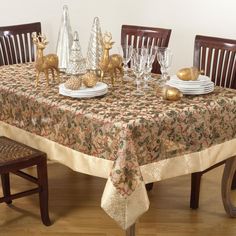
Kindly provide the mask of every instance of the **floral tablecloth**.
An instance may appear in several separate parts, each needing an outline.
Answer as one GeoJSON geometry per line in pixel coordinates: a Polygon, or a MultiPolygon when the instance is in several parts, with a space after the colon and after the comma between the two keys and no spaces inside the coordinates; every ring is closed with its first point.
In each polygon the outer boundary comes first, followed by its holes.
{"type": "MultiPolygon", "coordinates": [[[[0,67],[0,133],[22,141],[29,145],[36,146],[47,152],[49,157],[69,166],[74,169],[85,173],[108,178],[107,184],[104,191],[101,204],[105,211],[119,223],[125,229],[132,225],[139,216],[149,208],[149,202],[145,187],[145,183],[156,181],[167,178],[202,170],[224,159],[236,154],[236,91],[217,87],[213,93],[200,96],[184,96],[180,101],[174,102],[162,100],[155,81],[151,82],[154,89],[143,96],[132,95],[136,85],[130,82],[124,83],[118,80],[114,87],[104,97],[89,99],[78,99],[66,97],[59,95],[57,82],[51,81],[50,86],[46,86],[45,79],[41,76],[38,88],[34,87],[35,71],[32,63],[20,65],[4,66],[0,67]],[[57,149],[61,151],[55,155],[57,149]],[[69,154],[68,150],[74,150],[69,154]],[[83,160],[83,164],[79,161],[83,160]]],[[[61,74],[61,83],[69,77],[61,74]]]]}

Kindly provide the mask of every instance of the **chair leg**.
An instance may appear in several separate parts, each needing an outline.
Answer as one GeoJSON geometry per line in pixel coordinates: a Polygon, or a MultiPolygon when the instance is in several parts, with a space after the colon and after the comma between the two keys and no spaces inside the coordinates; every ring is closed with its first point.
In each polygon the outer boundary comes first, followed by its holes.
{"type": "Polygon", "coordinates": [[[192,173],[191,178],[191,191],[190,204],[190,208],[195,209],[197,209],[199,207],[199,203],[200,187],[202,173],[200,172],[195,172],[197,173],[192,173]]]}
{"type": "Polygon", "coordinates": [[[221,187],[221,191],[223,204],[226,212],[230,217],[236,217],[236,208],[234,203],[232,200],[231,195],[232,181],[235,175],[236,165],[236,156],[234,156],[230,158],[226,160],[226,161],[222,178],[221,187]]]}
{"type": "Polygon", "coordinates": [[[42,222],[45,224],[43,225],[50,226],[51,224],[51,222],[49,217],[48,204],[48,183],[47,170],[47,166],[46,159],[43,159],[37,166],[38,181],[40,190],[39,192],[40,210],[42,222]]]}
{"type": "MultiPolygon", "coordinates": [[[[3,191],[3,196],[6,197],[10,197],[11,193],[10,195],[10,184],[9,173],[3,173],[5,174],[1,174],[2,187],[3,191]]],[[[6,202],[7,204],[11,204],[12,202],[12,200],[7,200],[6,202]]]]}
{"type": "Polygon", "coordinates": [[[233,190],[236,189],[236,172],[235,172],[233,177],[231,189],[233,190]]]}
{"type": "Polygon", "coordinates": [[[153,185],[153,183],[149,183],[145,185],[145,187],[147,191],[151,191],[153,188],[154,183],[153,185]]]}
{"type": "Polygon", "coordinates": [[[124,235],[129,236],[135,236],[135,224],[133,224],[133,225],[129,227],[126,231],[126,234],[124,235]]]}

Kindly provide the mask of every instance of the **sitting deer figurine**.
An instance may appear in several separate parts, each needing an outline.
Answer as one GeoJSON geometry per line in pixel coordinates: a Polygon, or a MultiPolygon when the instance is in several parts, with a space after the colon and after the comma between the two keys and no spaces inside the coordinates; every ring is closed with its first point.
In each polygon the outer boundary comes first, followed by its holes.
{"type": "Polygon", "coordinates": [[[59,78],[58,61],[58,56],[55,54],[49,54],[45,56],[43,55],[43,51],[48,43],[48,41],[46,41],[46,37],[39,34],[38,36],[34,33],[32,34],[33,42],[36,46],[37,54],[35,63],[36,73],[36,79],[35,84],[36,88],[38,86],[39,76],[41,72],[44,72],[45,73],[47,86],[49,85],[49,78],[48,80],[49,74],[49,70],[51,70],[52,76],[54,81],[54,71],[55,69],[57,76],[57,80],[59,84],[60,80],[59,78]]]}
{"type": "Polygon", "coordinates": [[[111,78],[112,82],[112,87],[114,84],[114,77],[118,76],[116,75],[118,69],[123,76],[123,61],[121,56],[117,54],[111,54],[113,55],[109,56],[109,51],[114,43],[114,42],[111,41],[112,38],[111,33],[105,33],[101,40],[102,46],[103,48],[103,52],[99,66],[101,70],[101,81],[103,78],[105,73],[108,73],[111,78]]]}

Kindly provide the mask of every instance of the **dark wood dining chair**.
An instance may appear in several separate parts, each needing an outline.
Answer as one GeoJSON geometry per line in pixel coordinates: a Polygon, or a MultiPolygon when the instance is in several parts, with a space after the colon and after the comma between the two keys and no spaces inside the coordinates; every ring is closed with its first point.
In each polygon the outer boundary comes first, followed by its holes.
{"type": "MultiPolygon", "coordinates": [[[[151,46],[168,47],[170,37],[171,33],[171,29],[160,28],[148,27],[132,25],[122,25],[121,32],[121,45],[131,45],[135,48],[139,48],[142,46],[151,46]]],[[[153,64],[152,74],[153,73],[160,74],[160,66],[156,58],[153,64]]]]}
{"type": "Polygon", "coordinates": [[[12,204],[12,200],[23,197],[29,195],[39,193],[39,198],[41,217],[43,224],[47,226],[51,225],[48,210],[48,189],[47,166],[47,161],[46,154],[38,150],[25,145],[3,136],[0,136],[0,172],[2,184],[3,196],[4,197],[0,197],[0,203],[4,202],[8,204],[12,204]],[[9,173],[17,175],[27,180],[32,182],[38,186],[35,188],[21,192],[11,194],[10,182],[9,173]],[[37,178],[22,171],[24,169],[33,166],[37,166],[37,178]]]}
{"type": "Polygon", "coordinates": [[[8,65],[35,61],[35,51],[31,36],[33,32],[36,32],[37,34],[41,33],[41,23],[39,22],[34,22],[36,23],[23,24],[19,25],[7,26],[0,27],[0,66],[3,65],[8,65]]]}
{"type": "MultiPolygon", "coordinates": [[[[195,38],[194,48],[194,52],[193,65],[202,70],[205,75],[209,76],[215,85],[223,87],[236,89],[236,40],[222,38],[197,35],[195,38]]],[[[223,161],[201,172],[192,173],[191,178],[191,187],[190,208],[197,209],[199,205],[200,184],[202,175],[212,169],[226,163],[223,161]]],[[[233,180],[232,188],[236,188],[236,174],[233,180]]]]}

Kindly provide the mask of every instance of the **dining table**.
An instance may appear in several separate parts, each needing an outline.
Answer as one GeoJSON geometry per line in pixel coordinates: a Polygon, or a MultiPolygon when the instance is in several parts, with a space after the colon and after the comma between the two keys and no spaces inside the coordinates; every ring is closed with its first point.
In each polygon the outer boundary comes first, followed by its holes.
{"type": "MultiPolygon", "coordinates": [[[[109,87],[107,94],[99,97],[89,98],[74,98],[59,94],[59,84],[51,79],[48,87],[44,75],[40,76],[39,85],[35,86],[36,71],[33,62],[0,67],[0,134],[46,152],[49,160],[54,160],[78,172],[100,177],[107,179],[101,200],[101,206],[107,214],[111,217],[126,231],[126,235],[135,235],[135,223],[142,214],[148,210],[150,204],[145,185],[151,183],[174,177],[202,171],[224,160],[230,160],[227,169],[235,168],[235,162],[233,158],[236,154],[236,90],[219,87],[215,87],[212,93],[201,95],[184,95],[179,101],[171,101],[163,99],[158,82],[158,77],[154,76],[149,85],[153,88],[141,96],[135,95],[136,86],[134,81],[124,81],[120,78],[116,79],[114,85],[109,87]]],[[[63,83],[72,76],[60,73],[60,83],[63,83]]],[[[110,83],[109,78],[105,78],[105,82],[110,83]]],[[[230,177],[226,175],[226,180],[230,177]]]]}

